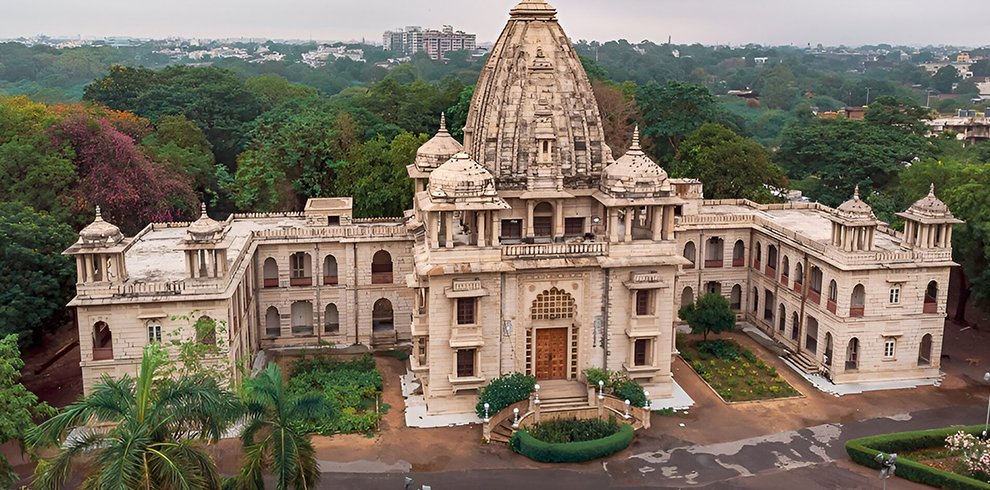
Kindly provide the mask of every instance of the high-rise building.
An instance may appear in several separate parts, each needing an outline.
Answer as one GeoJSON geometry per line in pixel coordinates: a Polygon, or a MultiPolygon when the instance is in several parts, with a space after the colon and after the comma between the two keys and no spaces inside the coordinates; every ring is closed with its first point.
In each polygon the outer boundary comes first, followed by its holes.
{"type": "Polygon", "coordinates": [[[446,25],[441,30],[429,29],[424,30],[421,26],[408,26],[404,28],[387,31],[383,34],[383,46],[385,50],[400,53],[404,55],[412,55],[425,50],[431,59],[438,60],[444,59],[447,53],[453,51],[473,51],[476,47],[476,35],[454,30],[452,26],[446,25]]]}

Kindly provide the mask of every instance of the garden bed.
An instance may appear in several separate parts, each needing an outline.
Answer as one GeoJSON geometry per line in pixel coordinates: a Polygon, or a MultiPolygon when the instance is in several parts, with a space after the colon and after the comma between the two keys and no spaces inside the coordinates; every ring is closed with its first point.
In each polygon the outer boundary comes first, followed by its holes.
{"type": "Polygon", "coordinates": [[[322,435],[330,435],[338,433],[367,433],[377,430],[383,411],[389,407],[380,404],[383,383],[381,375],[371,355],[367,354],[353,360],[339,360],[328,356],[304,357],[293,363],[289,380],[289,391],[293,394],[300,394],[314,391],[320,393],[332,409],[332,416],[314,423],[304,424],[303,430],[322,435]]]}
{"type": "Polygon", "coordinates": [[[515,432],[509,443],[513,450],[533,460],[543,462],[583,462],[611,455],[628,447],[634,436],[633,427],[628,424],[619,424],[613,415],[608,420],[592,419],[562,419],[550,420],[532,425],[526,429],[515,432]]]}
{"type": "Polygon", "coordinates": [[[784,379],[773,366],[768,365],[751,351],[741,346],[733,340],[719,339],[706,341],[689,339],[678,335],[677,346],[682,358],[726,403],[798,397],[802,395],[784,379]]]}

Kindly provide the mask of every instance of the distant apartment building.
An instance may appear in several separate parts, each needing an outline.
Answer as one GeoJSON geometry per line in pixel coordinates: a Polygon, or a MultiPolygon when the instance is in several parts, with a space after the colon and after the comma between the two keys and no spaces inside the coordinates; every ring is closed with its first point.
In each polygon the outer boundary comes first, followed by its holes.
{"type": "Polygon", "coordinates": [[[466,33],[462,31],[455,31],[452,26],[446,25],[441,30],[429,29],[424,30],[421,26],[408,26],[403,29],[387,31],[383,34],[383,46],[386,51],[396,52],[409,56],[425,51],[431,59],[438,60],[444,59],[447,53],[453,51],[474,51],[477,46],[475,34],[466,33]]]}

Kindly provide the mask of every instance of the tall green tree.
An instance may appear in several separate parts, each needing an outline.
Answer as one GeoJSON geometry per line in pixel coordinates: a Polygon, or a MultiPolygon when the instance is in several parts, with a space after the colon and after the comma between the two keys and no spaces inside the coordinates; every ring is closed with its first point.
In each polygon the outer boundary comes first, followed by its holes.
{"type": "Polygon", "coordinates": [[[734,329],[736,325],[736,315],[731,309],[729,302],[722,295],[715,293],[708,293],[698,298],[695,302],[682,306],[678,311],[678,317],[687,322],[694,334],[702,334],[705,341],[710,332],[716,334],[734,329]]]}
{"type": "Polygon", "coordinates": [[[920,135],[926,134],[928,130],[927,121],[933,119],[929,109],[924,108],[912,100],[903,98],[886,96],[876,99],[865,111],[865,121],[871,124],[884,125],[899,128],[912,133],[920,135]]]}
{"type": "Polygon", "coordinates": [[[203,444],[218,441],[240,414],[240,404],[236,396],[220,387],[216,379],[204,375],[182,376],[176,379],[159,377],[168,356],[154,343],[145,348],[137,378],[113,379],[105,375],[88,396],[69,406],[62,412],[28,432],[26,441],[34,450],[54,445],[60,449],[55,457],[40,461],[36,469],[35,489],[64,489],[78,460],[85,456],[91,460],[81,488],[108,489],[218,489],[221,484],[221,477],[211,457],[205,452],[203,444]],[[109,429],[99,431],[90,427],[92,422],[109,425],[109,429]]]}
{"type": "Polygon", "coordinates": [[[671,169],[673,175],[700,179],[704,183],[705,197],[712,199],[732,199],[745,198],[760,202],[771,202],[776,199],[767,187],[778,188],[782,187],[783,174],[779,167],[772,161],[768,152],[757,142],[741,137],[726,127],[712,123],[707,123],[689,134],[680,145],[680,150],[671,169]]]}
{"type": "Polygon", "coordinates": [[[340,169],[338,188],[342,194],[354,196],[354,212],[356,217],[392,217],[401,216],[404,210],[409,209],[412,203],[413,187],[405,168],[414,161],[416,150],[427,141],[426,135],[403,132],[390,141],[381,135],[361,145],[353,162],[340,169]]]}
{"type": "Polygon", "coordinates": [[[253,379],[244,382],[244,392],[246,411],[246,422],[241,436],[245,454],[243,465],[235,486],[240,490],[265,490],[264,475],[269,471],[274,476],[277,490],[315,488],[320,474],[310,434],[303,433],[299,428],[299,422],[316,420],[329,416],[329,408],[320,393],[314,392],[298,396],[290,396],[281,371],[277,365],[271,364],[253,379]]]}
{"type": "Polygon", "coordinates": [[[953,89],[953,84],[960,80],[959,74],[956,68],[951,65],[946,65],[939,69],[932,77],[930,81],[932,87],[940,92],[944,94],[952,93],[953,89]]]}
{"type": "MultiPolygon", "coordinates": [[[[24,364],[21,358],[16,335],[11,334],[0,340],[0,404],[3,408],[0,412],[0,445],[13,440],[22,441],[27,433],[34,425],[34,420],[43,417],[53,415],[55,411],[45,403],[39,401],[36,395],[27,389],[19,382],[24,364]]],[[[0,453],[0,486],[7,488],[21,478],[12,469],[6,457],[0,453]]]]}
{"type": "Polygon", "coordinates": [[[641,112],[644,125],[641,129],[644,136],[651,138],[660,145],[661,141],[666,143],[665,149],[658,148],[658,152],[662,155],[673,156],[677,152],[684,137],[705,123],[716,121],[720,113],[715,99],[705,86],[675,81],[671,81],[663,85],[652,82],[640,87],[636,94],[636,102],[641,112]]]}
{"type": "Polygon", "coordinates": [[[17,334],[23,344],[29,344],[40,338],[43,327],[57,327],[64,313],[64,306],[71,297],[75,282],[75,268],[72,258],[60,254],[75,241],[76,235],[69,226],[44,213],[40,213],[19,203],[0,203],[0,280],[5,285],[0,291],[0,335],[17,334]]]}

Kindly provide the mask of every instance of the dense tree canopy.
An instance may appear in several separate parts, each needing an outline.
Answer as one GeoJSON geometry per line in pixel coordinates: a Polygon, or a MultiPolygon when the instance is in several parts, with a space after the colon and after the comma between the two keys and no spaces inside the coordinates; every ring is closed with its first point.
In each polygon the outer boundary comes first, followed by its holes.
{"type": "MultiPolygon", "coordinates": [[[[10,334],[0,340],[0,404],[3,408],[0,412],[0,445],[15,440],[20,441],[34,425],[34,420],[43,416],[51,415],[53,411],[46,403],[39,401],[36,395],[25,388],[19,381],[24,364],[21,358],[16,335],[10,334]]],[[[13,470],[5,456],[0,453],[0,486],[8,488],[20,478],[13,470]]]]}
{"type": "Polygon", "coordinates": [[[735,329],[736,323],[736,314],[731,310],[728,300],[719,293],[708,293],[699,297],[695,302],[684,305],[678,311],[678,317],[687,322],[694,334],[702,334],[706,341],[709,333],[717,334],[735,329]]]}
{"type": "Polygon", "coordinates": [[[779,167],[771,161],[769,153],[755,141],[743,138],[724,126],[712,123],[707,123],[688,135],[682,142],[677,156],[671,169],[673,175],[702,179],[704,186],[705,197],[711,199],[730,199],[745,198],[760,202],[771,202],[777,200],[771,193],[770,188],[778,188],[782,186],[783,175],[779,167]]]}
{"type": "Polygon", "coordinates": [[[656,150],[663,155],[674,155],[678,150],[681,141],[688,134],[707,122],[717,121],[719,117],[719,109],[712,94],[703,86],[673,81],[663,85],[652,82],[640,87],[636,94],[636,101],[641,111],[644,125],[641,129],[643,134],[658,143],[665,143],[664,148],[656,150]]]}

